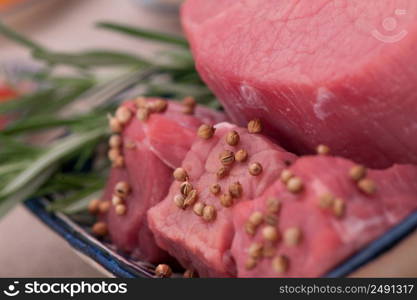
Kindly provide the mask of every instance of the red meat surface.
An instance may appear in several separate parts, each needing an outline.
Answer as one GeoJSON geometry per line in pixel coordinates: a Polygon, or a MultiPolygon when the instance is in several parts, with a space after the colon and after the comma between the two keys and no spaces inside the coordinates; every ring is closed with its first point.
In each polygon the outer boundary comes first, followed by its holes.
{"type": "MultiPolygon", "coordinates": [[[[185,156],[196,136],[196,131],[203,121],[207,123],[214,123],[225,118],[222,114],[203,108],[197,107],[195,115],[186,115],[182,113],[180,104],[170,101],[166,112],[151,114],[147,121],[141,121],[135,117],[137,109],[133,102],[127,102],[123,105],[129,108],[134,115],[124,128],[122,134],[123,145],[121,150],[125,161],[123,168],[112,168],[102,201],[111,201],[116,183],[124,181],[130,185],[131,191],[125,201],[127,211],[125,215],[117,215],[113,205],[104,218],[108,224],[109,232],[111,240],[120,250],[131,253],[133,257],[150,262],[157,262],[163,260],[168,256],[156,246],[153,236],[148,227],[146,216],[147,210],[159,202],[165,197],[172,182],[172,176],[173,168],[178,166],[185,156]]],[[[153,101],[156,99],[148,99],[148,103],[153,101]]]]}
{"type": "Polygon", "coordinates": [[[284,168],[295,159],[294,155],[287,152],[264,137],[258,134],[249,134],[247,130],[228,123],[221,123],[216,126],[215,136],[207,140],[201,139],[196,140],[182,163],[182,167],[188,172],[189,181],[198,193],[198,202],[214,206],[217,212],[216,218],[211,221],[207,221],[193,212],[193,207],[182,209],[174,204],[173,199],[179,192],[180,182],[175,182],[171,185],[167,198],[148,211],[148,221],[159,246],[176,258],[184,267],[198,271],[200,276],[224,277],[236,275],[236,271],[229,251],[234,233],[232,221],[232,214],[236,203],[250,200],[261,195],[270,184],[274,182],[284,168]],[[248,159],[244,162],[235,161],[228,175],[222,179],[218,179],[216,174],[221,165],[218,155],[226,149],[235,152],[240,149],[245,149],[248,153],[248,159]],[[242,196],[234,200],[234,204],[230,207],[223,207],[220,202],[219,197],[228,191],[229,186],[238,181],[243,189],[242,196]],[[231,146],[225,142],[226,135],[234,129],[240,136],[240,142],[235,146],[231,146]],[[249,175],[248,166],[255,162],[259,162],[263,167],[262,173],[257,176],[249,175]],[[209,191],[209,187],[217,182],[221,187],[220,195],[214,195],[209,191]]]}
{"type": "Polygon", "coordinates": [[[182,23],[189,40],[198,70],[204,80],[221,101],[234,122],[241,125],[254,118],[261,118],[269,135],[278,139],[283,147],[300,154],[311,153],[319,143],[329,145],[333,153],[373,167],[382,168],[395,163],[417,163],[417,88],[417,65],[414,60],[417,49],[417,0],[325,0],[305,1],[283,0],[187,0],[182,8],[182,23]]]}
{"type": "Polygon", "coordinates": [[[317,156],[299,158],[290,169],[294,175],[302,179],[304,186],[303,191],[297,194],[290,193],[281,181],[277,181],[260,197],[252,201],[237,204],[234,213],[234,224],[235,234],[231,250],[232,255],[236,263],[239,277],[315,277],[322,276],[351,255],[382,234],[388,229],[402,220],[409,214],[417,209],[417,167],[410,165],[396,165],[386,170],[368,170],[367,177],[375,182],[377,188],[374,194],[368,195],[359,190],[355,182],[348,175],[354,163],[341,158],[317,156]],[[245,231],[245,225],[250,215],[255,212],[267,213],[267,202],[270,198],[281,201],[281,209],[275,215],[278,221],[275,226],[281,238],[274,243],[267,242],[262,234],[265,222],[258,227],[255,236],[250,236],[245,231]],[[345,205],[345,210],[341,217],[335,216],[331,208],[320,207],[319,198],[328,193],[342,199],[345,205]],[[253,243],[260,243],[270,254],[258,259],[255,267],[247,269],[248,250],[253,243]],[[286,243],[284,238],[286,230],[293,227],[299,228],[302,236],[298,245],[290,246],[286,243]],[[288,269],[284,272],[277,272],[273,266],[273,261],[278,255],[287,257],[288,269]]]}

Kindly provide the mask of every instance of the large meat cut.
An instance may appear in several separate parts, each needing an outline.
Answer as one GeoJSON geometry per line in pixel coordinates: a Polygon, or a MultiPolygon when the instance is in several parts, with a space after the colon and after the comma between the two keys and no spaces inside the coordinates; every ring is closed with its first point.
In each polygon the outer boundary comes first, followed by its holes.
{"type": "Polygon", "coordinates": [[[136,258],[151,262],[156,262],[166,259],[166,253],[157,247],[152,234],[147,225],[146,214],[149,208],[157,204],[165,197],[172,182],[172,176],[173,168],[178,167],[190,148],[196,136],[195,132],[203,122],[213,124],[225,119],[223,114],[192,104],[191,110],[184,114],[184,106],[173,101],[167,101],[160,99],[146,99],[140,98],[135,101],[126,102],[117,110],[116,115],[110,122],[112,129],[115,133],[110,140],[109,158],[113,161],[113,165],[102,200],[102,219],[106,222],[111,239],[118,249],[129,253],[136,258]]]}
{"type": "Polygon", "coordinates": [[[149,211],[149,224],[155,235],[158,245],[177,258],[182,265],[191,269],[197,270],[200,276],[222,277],[235,275],[234,263],[229,251],[234,233],[233,229],[232,216],[236,203],[251,200],[260,195],[270,184],[274,182],[284,168],[295,160],[295,156],[287,152],[261,135],[248,133],[247,130],[228,123],[221,123],[215,126],[216,130],[213,136],[209,140],[201,139],[196,141],[182,163],[182,167],[187,173],[187,181],[173,183],[166,199],[149,211]],[[177,198],[192,193],[188,191],[184,193],[181,187],[187,184],[191,186],[188,190],[195,190],[196,198],[188,205],[178,207],[177,198]],[[231,134],[237,136],[235,144],[226,139],[231,134]],[[255,164],[259,169],[254,173],[248,170],[255,164]],[[241,152],[245,151],[246,159],[241,159],[241,152]],[[209,215],[210,209],[214,215],[209,215]],[[206,216],[203,210],[208,211],[206,216]]]}
{"type": "Polygon", "coordinates": [[[283,146],[299,154],[311,153],[318,144],[325,144],[331,147],[333,153],[373,167],[382,168],[395,163],[417,163],[417,66],[415,58],[417,51],[417,0],[318,0],[310,1],[274,0],[187,0],[182,8],[182,22],[201,76],[218,97],[233,121],[244,125],[249,119],[260,118],[264,123],[267,134],[278,139],[283,146]]]}
{"type": "Polygon", "coordinates": [[[231,253],[236,263],[239,277],[318,277],[323,276],[351,255],[382,234],[417,209],[417,184],[414,179],[417,175],[417,167],[410,165],[397,165],[385,170],[366,170],[343,158],[320,156],[307,156],[298,159],[292,166],[285,171],[288,175],[275,183],[260,197],[252,201],[238,204],[234,212],[234,225],[235,233],[231,253]],[[290,189],[289,177],[300,181],[303,186],[297,190],[290,189]],[[258,223],[254,222],[256,215],[263,216],[258,223]],[[252,225],[254,230],[247,232],[248,225],[252,225]]]}

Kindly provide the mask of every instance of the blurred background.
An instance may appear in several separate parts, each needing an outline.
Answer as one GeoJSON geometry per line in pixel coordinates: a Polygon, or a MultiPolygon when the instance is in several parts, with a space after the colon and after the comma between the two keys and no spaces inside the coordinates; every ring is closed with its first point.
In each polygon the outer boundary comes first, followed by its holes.
{"type": "MultiPolygon", "coordinates": [[[[178,6],[181,0],[6,0],[0,0],[0,20],[17,31],[46,46],[50,49],[66,51],[100,48],[127,50],[131,52],[147,54],[152,53],[155,49],[150,45],[134,39],[129,39],[122,36],[95,29],[93,24],[100,20],[113,21],[173,33],[181,33],[178,15],[178,6]]],[[[109,276],[106,272],[98,267],[87,264],[60,238],[28,212],[23,206],[19,205],[0,220],[0,277],[32,277],[36,276],[59,277],[86,277],[109,276]]],[[[33,61],[30,57],[30,53],[24,48],[0,36],[0,66],[5,64],[32,65],[33,61]]],[[[0,102],[2,97],[0,89],[0,102]]]]}

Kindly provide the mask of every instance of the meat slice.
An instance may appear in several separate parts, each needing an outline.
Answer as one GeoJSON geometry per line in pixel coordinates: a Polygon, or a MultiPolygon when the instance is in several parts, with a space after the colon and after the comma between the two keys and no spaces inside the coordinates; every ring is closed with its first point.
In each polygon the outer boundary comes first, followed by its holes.
{"type": "Polygon", "coordinates": [[[254,118],[261,118],[269,135],[278,139],[285,148],[300,154],[312,153],[318,144],[328,144],[333,153],[373,167],[383,168],[395,163],[417,163],[417,89],[417,65],[414,60],[417,47],[417,1],[413,0],[325,0],[305,1],[283,0],[187,0],[182,8],[182,24],[189,40],[199,73],[223,104],[234,122],[241,125],[254,118]]]}
{"type": "Polygon", "coordinates": [[[232,221],[232,213],[236,203],[250,200],[262,194],[265,189],[275,180],[285,166],[293,161],[295,157],[259,134],[250,134],[247,130],[228,123],[221,123],[215,126],[215,132],[213,136],[209,129],[203,135],[206,139],[201,138],[195,142],[182,163],[182,168],[185,172],[182,177],[189,180],[183,182],[177,181],[171,185],[168,196],[160,203],[148,211],[148,221],[159,246],[167,251],[179,261],[184,267],[198,271],[200,276],[221,277],[233,276],[236,272],[229,251],[234,233],[232,221]],[[245,150],[248,154],[247,159],[242,161],[243,156],[241,149],[245,150]],[[248,168],[257,176],[249,174],[248,168]]]}
{"type": "Polygon", "coordinates": [[[346,159],[321,156],[299,158],[288,170],[282,180],[278,180],[260,197],[253,201],[237,204],[233,216],[235,232],[231,252],[236,262],[239,277],[313,277],[322,276],[351,255],[382,234],[417,209],[417,167],[410,165],[396,165],[386,170],[364,170],[346,159]]]}
{"type": "Polygon", "coordinates": [[[122,120],[122,130],[113,124],[115,131],[121,131],[119,135],[114,135],[110,141],[111,148],[109,155],[113,162],[113,165],[102,201],[106,203],[112,202],[110,209],[103,209],[108,212],[102,217],[107,223],[111,239],[118,249],[130,253],[133,257],[150,262],[157,262],[167,258],[166,253],[158,248],[147,223],[146,214],[148,209],[158,203],[165,197],[172,182],[172,176],[173,168],[178,167],[188,151],[196,136],[195,132],[202,122],[213,123],[225,118],[222,114],[197,106],[193,114],[183,114],[183,105],[170,101],[152,98],[126,102],[116,113],[116,117],[111,120],[122,120]],[[118,195],[117,186],[123,182],[127,188],[125,195],[118,195]],[[159,104],[159,111],[154,107],[159,104]],[[151,107],[151,112],[148,116],[147,113],[151,107]]]}

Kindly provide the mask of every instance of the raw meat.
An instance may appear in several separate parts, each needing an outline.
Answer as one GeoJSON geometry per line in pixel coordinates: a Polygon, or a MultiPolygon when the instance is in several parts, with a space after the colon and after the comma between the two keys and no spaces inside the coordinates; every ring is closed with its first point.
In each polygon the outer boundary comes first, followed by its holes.
{"type": "Polygon", "coordinates": [[[286,165],[294,161],[295,157],[259,134],[249,134],[247,130],[228,123],[221,123],[215,126],[216,130],[214,135],[209,139],[200,139],[196,141],[182,163],[182,167],[188,172],[189,181],[198,194],[197,205],[213,206],[217,212],[213,219],[207,221],[193,211],[196,207],[192,205],[184,210],[176,206],[173,200],[179,193],[181,182],[174,182],[170,188],[168,196],[161,203],[149,210],[148,215],[149,226],[154,233],[158,245],[180,261],[184,267],[197,270],[200,276],[223,277],[232,276],[237,274],[229,252],[233,236],[232,212],[236,203],[246,201],[261,195],[266,188],[277,178],[286,165]],[[219,179],[216,174],[222,165],[218,156],[226,150],[237,153],[238,149],[245,149],[248,154],[247,160],[243,162],[235,161],[230,168],[230,172],[224,177],[219,179]],[[228,193],[228,188],[238,181],[242,187],[241,196],[236,196],[227,208],[221,204],[221,197],[228,193]],[[226,142],[225,138],[231,131],[236,131],[240,138],[236,146],[232,146],[226,142]],[[260,163],[263,168],[262,172],[256,176],[249,175],[248,167],[256,162],[260,163]],[[222,189],[216,196],[208,189],[217,182],[222,189]]]}
{"type": "Polygon", "coordinates": [[[235,234],[231,250],[236,263],[239,277],[315,277],[322,276],[351,255],[382,234],[417,209],[417,167],[410,165],[396,165],[386,170],[368,170],[365,180],[372,179],[377,189],[373,194],[367,194],[357,188],[357,182],[351,179],[349,175],[354,164],[346,159],[332,157],[318,156],[308,157],[299,158],[289,169],[294,176],[301,178],[304,188],[298,193],[291,193],[281,181],[277,181],[260,197],[253,201],[237,204],[234,213],[235,234]],[[279,237],[274,240],[264,238],[264,230],[268,226],[265,222],[256,227],[255,236],[248,235],[245,229],[248,219],[254,212],[261,212],[265,218],[270,214],[276,217],[276,224],[272,226],[275,230],[268,228],[279,237]],[[268,212],[268,204],[272,201],[279,201],[281,206],[276,212],[268,212]],[[259,251],[256,261],[249,259],[249,254],[256,256],[256,242],[263,246],[264,257],[259,251]],[[288,243],[298,235],[298,243],[288,243]]]}
{"type": "MultiPolygon", "coordinates": [[[[128,108],[132,115],[129,122],[125,125],[121,135],[122,139],[121,155],[124,159],[124,166],[112,168],[102,201],[111,201],[115,191],[115,187],[118,182],[127,182],[130,187],[130,192],[124,200],[124,204],[127,208],[125,214],[117,215],[114,204],[104,218],[108,224],[109,232],[112,242],[121,250],[132,254],[132,256],[149,262],[157,262],[163,260],[168,256],[156,246],[153,236],[148,227],[146,217],[147,210],[159,202],[165,197],[172,182],[172,176],[173,168],[178,167],[188,151],[196,136],[195,132],[202,122],[214,123],[225,118],[222,114],[197,106],[194,116],[182,113],[182,106],[177,103],[170,101],[166,112],[160,113],[152,113],[147,121],[141,121],[135,117],[137,110],[135,103],[131,101],[122,105],[128,108]]],[[[159,99],[147,99],[148,104],[156,101],[159,99]]]]}
{"type": "Polygon", "coordinates": [[[417,65],[414,60],[417,49],[417,0],[323,0],[305,1],[283,0],[187,0],[182,8],[182,23],[189,40],[198,69],[203,79],[219,98],[234,122],[244,124],[250,119],[261,118],[269,135],[278,139],[284,147],[299,154],[312,153],[318,144],[327,144],[333,153],[373,167],[382,168],[395,163],[417,163],[417,65]]]}

